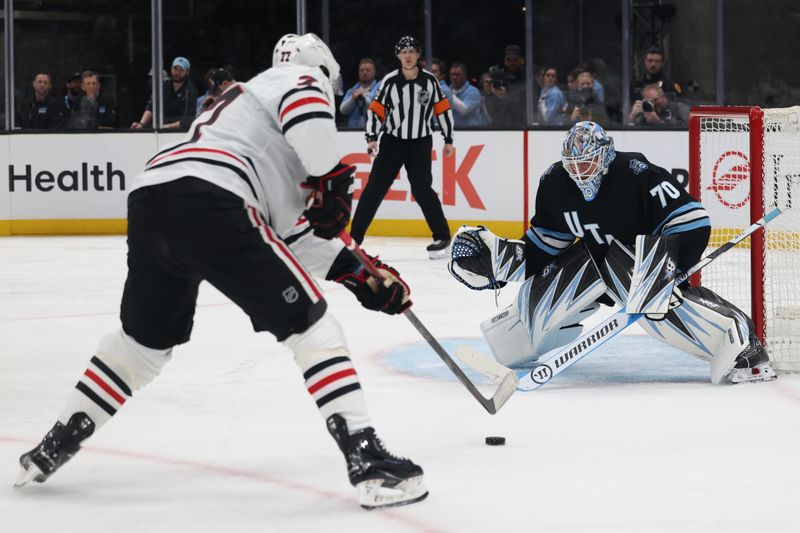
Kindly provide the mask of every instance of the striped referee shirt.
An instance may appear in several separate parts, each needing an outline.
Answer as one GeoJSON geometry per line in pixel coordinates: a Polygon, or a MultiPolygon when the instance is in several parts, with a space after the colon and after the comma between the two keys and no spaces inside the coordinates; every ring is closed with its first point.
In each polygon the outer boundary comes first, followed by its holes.
{"type": "Polygon", "coordinates": [[[400,70],[393,71],[385,76],[381,82],[377,95],[367,110],[366,138],[368,142],[375,141],[382,131],[398,138],[407,140],[423,138],[432,135],[431,119],[434,114],[438,120],[446,144],[452,144],[453,117],[449,101],[444,95],[437,79],[432,73],[420,68],[417,78],[410,80],[405,79],[400,70]]]}

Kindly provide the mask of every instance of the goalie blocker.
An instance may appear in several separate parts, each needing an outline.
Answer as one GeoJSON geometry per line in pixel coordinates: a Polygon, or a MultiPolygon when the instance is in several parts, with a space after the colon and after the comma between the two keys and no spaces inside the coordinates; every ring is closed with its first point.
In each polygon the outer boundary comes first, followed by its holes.
{"type": "MultiPolygon", "coordinates": [[[[584,244],[579,241],[557,256],[541,275],[530,278],[524,282],[513,305],[483,322],[481,328],[496,360],[506,366],[521,368],[534,366],[542,355],[555,348],[569,344],[580,336],[583,330],[582,323],[599,308],[599,303],[615,303],[626,308],[627,313],[647,313],[647,319],[639,322],[648,334],[669,345],[696,356],[710,363],[712,384],[767,380],[775,377],[764,348],[753,333],[753,323],[743,312],[708,289],[697,286],[680,291],[675,285],[675,248],[669,236],[639,236],[635,253],[615,241],[611,246],[601,269],[597,268],[584,244]]],[[[500,288],[508,279],[497,266],[503,264],[495,250],[507,249],[516,241],[505,241],[484,228],[462,228],[454,239],[450,272],[461,282],[473,289],[500,288]]]]}

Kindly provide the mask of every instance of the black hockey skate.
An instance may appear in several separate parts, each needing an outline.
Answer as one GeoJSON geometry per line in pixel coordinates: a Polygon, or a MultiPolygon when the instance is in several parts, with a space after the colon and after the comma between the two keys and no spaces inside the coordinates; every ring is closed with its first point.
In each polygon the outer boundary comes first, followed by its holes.
{"type": "Polygon", "coordinates": [[[58,421],[44,438],[38,446],[20,457],[21,471],[14,486],[20,487],[31,481],[43,482],[79,451],[81,442],[92,435],[96,426],[86,413],[80,412],[72,415],[66,425],[58,421]]]}
{"type": "Polygon", "coordinates": [[[768,381],[778,378],[776,373],[769,363],[769,358],[763,345],[757,337],[751,333],[750,336],[750,343],[747,349],[737,356],[735,366],[728,375],[728,378],[731,383],[754,382],[761,381],[768,381]]]}
{"type": "Polygon", "coordinates": [[[448,255],[451,242],[450,238],[443,240],[436,240],[431,244],[426,247],[427,252],[428,251],[430,259],[437,259],[446,258],[448,255]]]}
{"type": "Polygon", "coordinates": [[[328,429],[345,455],[350,483],[359,490],[359,503],[366,509],[372,510],[377,508],[410,504],[424,499],[429,494],[423,483],[423,469],[408,459],[396,457],[386,450],[372,427],[365,428],[350,436],[345,419],[337,413],[327,419],[328,429]]]}

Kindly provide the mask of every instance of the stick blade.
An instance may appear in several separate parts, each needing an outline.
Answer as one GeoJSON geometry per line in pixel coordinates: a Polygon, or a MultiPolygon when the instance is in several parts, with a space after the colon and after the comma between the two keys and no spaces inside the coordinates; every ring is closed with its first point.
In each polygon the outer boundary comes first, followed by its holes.
{"type": "Polygon", "coordinates": [[[499,385],[490,399],[490,404],[484,407],[491,414],[495,414],[504,405],[517,389],[517,379],[516,372],[509,368],[502,365],[472,346],[462,345],[456,349],[455,355],[464,365],[487,377],[499,385]]]}

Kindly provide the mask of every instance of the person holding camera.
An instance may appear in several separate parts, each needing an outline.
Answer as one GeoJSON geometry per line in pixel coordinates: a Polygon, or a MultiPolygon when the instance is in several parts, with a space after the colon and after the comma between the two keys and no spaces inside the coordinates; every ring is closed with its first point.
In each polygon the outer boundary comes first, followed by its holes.
{"type": "Polygon", "coordinates": [[[584,70],[578,74],[575,80],[577,88],[568,92],[563,109],[564,116],[566,117],[565,125],[571,125],[581,121],[591,121],[603,125],[607,125],[608,118],[605,106],[598,98],[594,88],[594,77],[590,71],[584,70]]]}
{"type": "Polygon", "coordinates": [[[517,45],[507,45],[505,50],[503,66],[496,65],[489,68],[490,89],[491,93],[485,96],[486,108],[493,126],[507,126],[518,127],[524,125],[526,117],[526,108],[525,59],[521,53],[521,47],[517,45]]]}
{"type": "Polygon", "coordinates": [[[646,85],[641,91],[642,99],[635,102],[629,115],[629,123],[638,126],[663,126],[686,127],[688,123],[688,107],[684,104],[669,100],[659,84],[646,85]]]}

